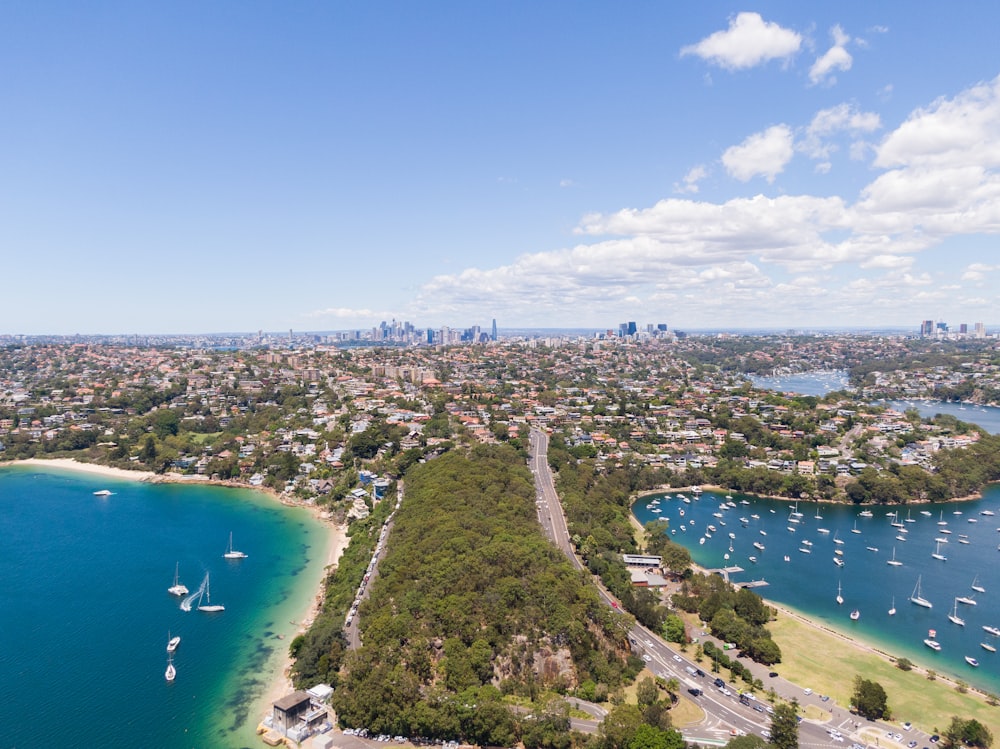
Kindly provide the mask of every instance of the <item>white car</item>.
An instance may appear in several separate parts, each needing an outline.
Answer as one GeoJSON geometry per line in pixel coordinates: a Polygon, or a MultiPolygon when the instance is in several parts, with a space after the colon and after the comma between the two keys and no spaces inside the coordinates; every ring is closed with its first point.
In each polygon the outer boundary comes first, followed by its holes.
{"type": "Polygon", "coordinates": [[[675,654],[675,655],[672,656],[673,660],[677,662],[682,662],[682,661],[681,657],[675,654]]]}
{"type": "Polygon", "coordinates": [[[652,658],[650,655],[646,654],[645,653],[642,657],[643,660],[647,662],[651,662],[652,658]]]}
{"type": "Polygon", "coordinates": [[[804,690],[804,694],[807,695],[807,696],[812,694],[812,690],[811,688],[807,688],[804,690]]]}

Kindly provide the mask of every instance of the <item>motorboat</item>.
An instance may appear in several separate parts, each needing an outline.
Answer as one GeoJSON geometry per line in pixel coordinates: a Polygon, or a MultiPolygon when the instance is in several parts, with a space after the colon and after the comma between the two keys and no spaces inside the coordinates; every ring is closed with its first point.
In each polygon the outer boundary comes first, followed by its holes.
{"type": "Polygon", "coordinates": [[[170,637],[168,632],[168,642],[165,650],[169,653],[175,652],[181,641],[181,636],[176,636],[170,637]]]}

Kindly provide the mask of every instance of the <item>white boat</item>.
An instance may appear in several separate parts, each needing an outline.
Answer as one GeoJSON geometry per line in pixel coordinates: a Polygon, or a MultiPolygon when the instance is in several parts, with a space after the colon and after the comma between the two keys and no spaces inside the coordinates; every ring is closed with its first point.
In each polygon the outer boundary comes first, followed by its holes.
{"type": "Polygon", "coordinates": [[[171,682],[175,680],[176,676],[176,670],[172,662],[172,658],[168,658],[168,664],[165,673],[165,678],[167,682],[171,682]]]}
{"type": "Polygon", "coordinates": [[[956,598],[957,602],[962,604],[976,606],[977,602],[973,597],[969,596],[960,596],[956,598]]]}
{"type": "Polygon", "coordinates": [[[941,651],[941,645],[936,641],[930,638],[924,639],[924,644],[933,650],[937,651],[941,651]]]}
{"type": "Polygon", "coordinates": [[[855,522],[854,526],[851,530],[852,533],[857,534],[861,534],[862,531],[857,527],[857,520],[855,520],[855,522]]]}
{"type": "Polygon", "coordinates": [[[985,642],[981,642],[980,644],[982,648],[990,652],[996,652],[997,648],[991,644],[985,642]]]}
{"type": "Polygon", "coordinates": [[[179,561],[175,566],[175,574],[172,585],[168,588],[168,592],[172,595],[179,596],[187,595],[189,591],[187,587],[179,582],[179,561]]]}
{"type": "Polygon", "coordinates": [[[925,510],[921,510],[920,513],[923,516],[927,517],[931,517],[932,513],[929,511],[925,510]]]}
{"type": "Polygon", "coordinates": [[[957,608],[958,602],[956,598],[954,605],[953,612],[948,615],[948,619],[953,623],[960,626],[965,626],[965,620],[957,615],[957,608]]]}
{"type": "Polygon", "coordinates": [[[961,537],[960,535],[958,542],[959,544],[963,544],[967,545],[971,543],[968,538],[966,537],[961,537]]]}
{"type": "Polygon", "coordinates": [[[206,575],[203,595],[199,597],[199,604],[197,608],[199,611],[212,613],[224,611],[225,609],[224,605],[218,604],[211,604],[210,599],[209,576],[207,572],[206,575]],[[208,601],[205,605],[201,604],[202,596],[208,601]]]}
{"type": "Polygon", "coordinates": [[[888,611],[888,615],[893,617],[896,613],[896,608],[894,602],[894,596],[892,599],[892,603],[891,607],[888,611]]]}
{"type": "Polygon", "coordinates": [[[700,538],[699,543],[700,545],[704,545],[706,539],[704,536],[700,538]]]}
{"type": "Polygon", "coordinates": [[[892,548],[892,559],[886,559],[885,562],[887,564],[891,567],[902,567],[903,563],[896,559],[896,548],[894,545],[892,548]]]}
{"type": "Polygon", "coordinates": [[[978,660],[973,657],[969,656],[965,656],[964,659],[970,666],[975,667],[979,666],[978,660]]]}
{"type": "Polygon", "coordinates": [[[180,643],[181,639],[180,636],[176,636],[170,637],[168,631],[168,642],[165,650],[169,653],[175,652],[180,643]]]}
{"type": "Polygon", "coordinates": [[[869,518],[873,517],[873,513],[869,510],[864,510],[859,513],[859,517],[862,517],[869,518]]]}
{"type": "Polygon", "coordinates": [[[797,550],[802,553],[811,554],[811,549],[805,547],[801,547],[797,550]]]}
{"type": "Polygon", "coordinates": [[[751,514],[751,518],[757,520],[761,519],[759,518],[761,517],[757,514],[751,514]]]}
{"type": "Polygon", "coordinates": [[[757,562],[757,558],[754,556],[749,556],[748,558],[751,563],[755,563],[757,562]]]}
{"type": "Polygon", "coordinates": [[[843,567],[845,563],[844,560],[839,557],[834,556],[833,560],[836,565],[840,567],[843,567]]]}
{"type": "Polygon", "coordinates": [[[790,562],[790,556],[786,555],[785,554],[783,558],[785,562],[790,562]]]}
{"type": "Polygon", "coordinates": [[[877,553],[879,548],[871,546],[867,546],[866,549],[871,552],[877,553]]]}
{"type": "Polygon", "coordinates": [[[809,546],[809,547],[813,546],[813,542],[809,540],[803,540],[802,543],[805,546],[809,546]]]}
{"type": "Polygon", "coordinates": [[[761,536],[766,536],[767,534],[765,530],[760,530],[759,532],[761,536]]]}
{"type": "Polygon", "coordinates": [[[101,490],[95,491],[93,493],[94,496],[108,496],[112,495],[112,491],[105,489],[101,490]]]}
{"type": "Polygon", "coordinates": [[[908,507],[908,511],[907,518],[903,521],[906,523],[914,523],[917,521],[911,518],[911,511],[908,507]]]}
{"type": "Polygon", "coordinates": [[[843,545],[844,541],[840,539],[839,539],[837,531],[836,533],[835,531],[833,540],[834,544],[839,545],[843,545]]]}
{"type": "Polygon", "coordinates": [[[821,534],[828,534],[830,533],[829,529],[823,528],[817,528],[817,532],[821,534]]]}
{"type": "Polygon", "coordinates": [[[995,512],[991,510],[982,510],[979,515],[988,516],[994,516],[995,512]]]}
{"type": "Polygon", "coordinates": [[[227,550],[224,554],[224,558],[229,559],[242,559],[247,558],[247,554],[241,551],[235,550],[233,547],[233,535],[231,531],[229,539],[229,544],[227,550]]]}
{"type": "Polygon", "coordinates": [[[855,621],[859,620],[860,616],[860,612],[858,609],[854,609],[851,613],[849,618],[853,621],[855,621]]]}
{"type": "Polygon", "coordinates": [[[974,591],[980,593],[985,593],[985,588],[979,584],[978,579],[978,574],[974,579],[974,580],[970,587],[974,591]]]}
{"type": "Polygon", "coordinates": [[[765,546],[759,542],[754,541],[753,545],[754,547],[761,551],[765,549],[765,546]]]}
{"type": "Polygon", "coordinates": [[[661,509],[657,507],[652,509],[651,512],[655,514],[659,514],[663,511],[661,509]]]}
{"type": "Polygon", "coordinates": [[[917,605],[928,609],[932,608],[932,603],[922,596],[921,585],[921,576],[918,576],[917,582],[909,600],[913,603],[917,605]]]}
{"type": "Polygon", "coordinates": [[[943,509],[940,514],[940,518],[938,522],[937,523],[938,526],[945,526],[949,523],[948,522],[943,520],[943,509]]]}
{"type": "Polygon", "coordinates": [[[841,584],[838,580],[838,593],[835,600],[839,605],[843,604],[844,600],[842,596],[842,589],[841,584]]]}
{"type": "Polygon", "coordinates": [[[987,625],[983,625],[982,629],[988,633],[995,636],[1000,637],[1000,628],[995,627],[987,625]]]}
{"type": "Polygon", "coordinates": [[[935,552],[931,554],[932,558],[942,561],[947,561],[947,557],[940,553],[940,541],[936,547],[935,552]]]}

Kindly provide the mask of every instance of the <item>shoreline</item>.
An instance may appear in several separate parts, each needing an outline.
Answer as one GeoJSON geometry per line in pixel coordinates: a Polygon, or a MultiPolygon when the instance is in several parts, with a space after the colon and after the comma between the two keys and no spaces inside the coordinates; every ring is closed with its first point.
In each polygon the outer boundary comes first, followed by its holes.
{"type": "Polygon", "coordinates": [[[258,492],[287,507],[298,507],[308,510],[314,522],[324,528],[324,547],[316,560],[311,562],[309,566],[322,564],[318,588],[309,597],[308,603],[292,623],[296,628],[287,640],[283,640],[284,648],[279,650],[280,654],[266,670],[265,687],[252,701],[246,724],[240,731],[257,736],[257,728],[263,718],[270,713],[273,702],[294,691],[289,674],[293,661],[288,648],[295,636],[303,633],[311,626],[319,612],[325,597],[325,582],[331,568],[335,567],[349,543],[348,526],[332,522],[328,512],[317,506],[290,499],[267,487],[253,487],[240,482],[214,480],[201,476],[187,476],[180,474],[158,474],[148,471],[135,471],[79,461],[72,458],[32,458],[20,460],[0,462],[0,468],[23,466],[47,469],[57,469],[134,482],[211,485],[258,492]]]}
{"type": "MultiPolygon", "coordinates": [[[[736,494],[743,496],[779,501],[788,503],[809,502],[826,505],[862,508],[881,507],[902,507],[914,505],[941,504],[976,501],[982,499],[984,495],[982,491],[968,495],[935,501],[920,499],[915,499],[905,503],[897,504],[888,504],[870,503],[856,504],[817,497],[798,498],[776,495],[759,494],[732,489],[715,485],[704,484],[699,486],[705,491],[720,494],[736,494]]],[[[658,488],[645,490],[636,493],[630,507],[640,500],[648,497],[670,493],[684,493],[690,491],[690,487],[674,487],[662,485],[658,488]]],[[[991,486],[1000,484],[999,480],[987,484],[984,490],[991,486]]]]}

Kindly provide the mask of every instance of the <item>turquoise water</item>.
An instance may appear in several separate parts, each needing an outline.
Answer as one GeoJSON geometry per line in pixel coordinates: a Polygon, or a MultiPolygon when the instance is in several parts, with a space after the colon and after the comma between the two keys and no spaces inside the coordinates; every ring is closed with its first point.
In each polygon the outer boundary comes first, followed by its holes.
{"type": "Polygon", "coordinates": [[[322,576],[326,531],[303,510],[287,508],[258,493],[217,487],[139,483],[113,480],[76,472],[15,467],[0,469],[0,524],[5,534],[0,549],[0,643],[0,718],[4,746],[28,747],[91,744],[107,747],[248,747],[260,717],[253,705],[271,680],[275,662],[283,656],[296,629],[289,621],[302,615],[322,576]],[[177,562],[181,581],[193,592],[210,571],[212,602],[226,605],[223,613],[184,612],[166,590],[171,584],[177,562]],[[167,632],[183,637],[174,659],[178,677],[172,684],[165,681],[167,632]],[[240,562],[222,559],[232,530],[236,547],[250,555],[240,562]],[[107,498],[93,496],[93,491],[106,488],[115,493],[107,498]]]}
{"type": "Polygon", "coordinates": [[[733,494],[735,508],[721,509],[726,497],[706,491],[700,500],[684,503],[671,491],[671,499],[661,499],[658,515],[647,506],[655,497],[646,497],[633,504],[633,513],[642,524],[660,517],[669,520],[671,538],[689,548],[696,563],[707,568],[739,565],[744,571],[730,575],[733,581],[765,580],[769,585],[755,589],[762,597],[788,606],[832,628],[938,672],[954,676],[988,692],[1000,694],[1000,652],[992,653],[980,647],[983,641],[1000,649],[1000,639],[984,632],[983,625],[1000,627],[1000,487],[992,486],[978,501],[932,505],[914,505],[899,516],[906,533],[891,525],[888,508],[872,508],[873,518],[860,518],[856,507],[799,502],[800,523],[790,523],[790,503],[733,494]],[[908,601],[920,576],[922,595],[933,603],[933,609],[922,608],[908,601]],[[932,628],[943,649],[936,653],[922,643],[932,628]],[[939,546],[947,561],[933,560],[937,537],[950,541],[939,546]],[[947,618],[956,606],[965,626],[956,625],[947,618]],[[957,596],[972,596],[977,605],[954,604],[957,596]],[[844,567],[838,567],[834,562],[836,548],[843,551],[844,567]],[[986,594],[974,593],[970,586],[977,577],[986,594]],[[716,532],[700,544],[709,524],[716,525],[716,532]],[[966,664],[964,655],[979,659],[979,669],[966,664]],[[894,551],[901,566],[887,565],[894,551]],[[856,608],[861,617],[853,622],[849,615],[856,608]],[[845,603],[837,605],[838,584],[845,603]],[[994,516],[980,515],[983,510],[996,512],[994,516]],[[894,602],[897,614],[887,614],[894,602]],[[764,546],[763,551],[753,546],[754,541],[764,546]],[[810,547],[811,554],[798,551],[810,547]]]}

